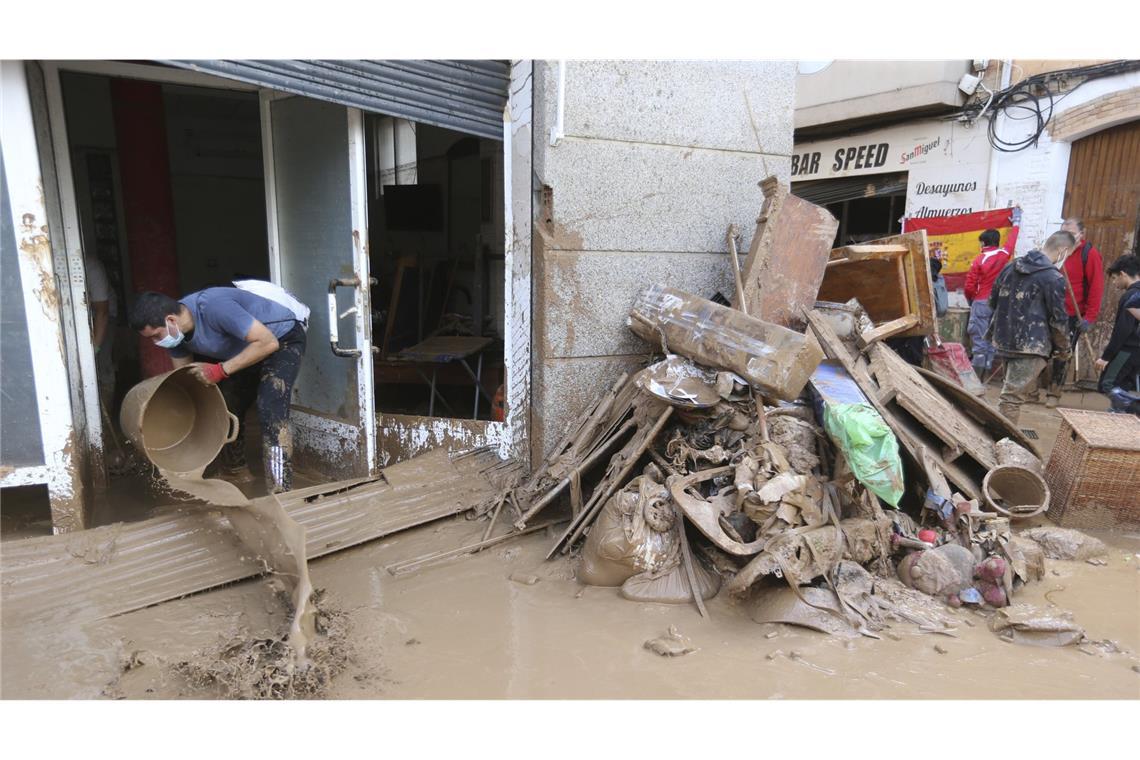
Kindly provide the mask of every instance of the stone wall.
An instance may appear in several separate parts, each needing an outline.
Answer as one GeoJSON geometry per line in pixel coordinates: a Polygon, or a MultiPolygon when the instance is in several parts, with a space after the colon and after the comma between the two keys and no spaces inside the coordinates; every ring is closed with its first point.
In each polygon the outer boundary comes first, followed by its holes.
{"type": "Polygon", "coordinates": [[[628,310],[639,289],[658,281],[708,297],[719,291],[729,297],[733,289],[725,242],[726,227],[732,222],[743,234],[746,251],[762,201],[758,182],[770,173],[789,181],[796,65],[790,62],[684,62],[570,61],[565,64],[565,92],[562,133],[551,136],[557,123],[559,64],[553,61],[535,61],[534,181],[533,410],[530,451],[536,459],[549,450],[572,420],[626,368],[638,365],[652,349],[624,326],[628,310]]]}

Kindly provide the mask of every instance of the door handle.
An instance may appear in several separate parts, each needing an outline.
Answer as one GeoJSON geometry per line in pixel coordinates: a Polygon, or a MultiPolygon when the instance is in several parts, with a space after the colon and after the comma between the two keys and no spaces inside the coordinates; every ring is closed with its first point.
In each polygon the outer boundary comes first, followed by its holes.
{"type": "Polygon", "coordinates": [[[351,278],[335,278],[330,280],[328,288],[328,310],[330,346],[334,354],[341,357],[358,357],[362,354],[360,349],[349,349],[341,348],[339,344],[339,332],[338,325],[340,317],[337,306],[336,297],[336,291],[338,287],[359,287],[360,283],[359,277],[351,278]]]}
{"type": "MultiPolygon", "coordinates": [[[[340,287],[360,288],[361,282],[360,277],[335,278],[330,280],[328,290],[329,336],[332,351],[337,356],[354,358],[361,356],[361,349],[349,349],[341,348],[339,344],[339,322],[342,316],[347,316],[357,311],[355,306],[346,311],[343,315],[339,314],[336,299],[336,290],[340,287]]],[[[370,276],[369,281],[371,286],[377,284],[376,278],[370,276]]],[[[378,347],[370,345],[371,353],[378,353],[378,347]]]]}

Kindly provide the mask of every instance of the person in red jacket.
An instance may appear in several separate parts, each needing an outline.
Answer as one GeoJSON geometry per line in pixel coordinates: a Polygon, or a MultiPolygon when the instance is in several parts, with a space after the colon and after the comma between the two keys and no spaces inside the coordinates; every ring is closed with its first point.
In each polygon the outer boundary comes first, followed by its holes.
{"type": "MultiPolygon", "coordinates": [[[[1066,310],[1069,317],[1071,344],[1075,353],[1081,335],[1087,332],[1094,324],[1100,311],[1105,283],[1104,269],[1101,254],[1085,237],[1085,225],[1080,218],[1067,218],[1060,228],[1072,234],[1077,241],[1077,247],[1061,265],[1061,269],[1072,288],[1072,295],[1066,290],[1066,310]],[[1072,296],[1076,295],[1076,305],[1072,296]]],[[[1055,366],[1051,364],[1041,376],[1041,386],[1046,389],[1046,408],[1054,408],[1059,404],[1061,392],[1068,366],[1059,362],[1055,366]]],[[[1030,401],[1036,401],[1037,397],[1031,397],[1030,401]]]]}
{"type": "Polygon", "coordinates": [[[983,381],[994,363],[995,349],[985,337],[992,315],[988,301],[994,282],[1011,258],[1004,248],[999,247],[1000,233],[994,229],[986,229],[979,237],[981,252],[972,262],[967,273],[964,292],[971,305],[967,331],[971,341],[972,361],[975,371],[983,381]]]}

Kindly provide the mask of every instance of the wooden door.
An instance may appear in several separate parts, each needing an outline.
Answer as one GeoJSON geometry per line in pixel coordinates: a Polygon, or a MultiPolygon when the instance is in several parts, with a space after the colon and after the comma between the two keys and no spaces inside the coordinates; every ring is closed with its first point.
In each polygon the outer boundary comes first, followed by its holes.
{"type": "MultiPolygon", "coordinates": [[[[1063,207],[1064,217],[1080,217],[1086,225],[1086,236],[1101,253],[1106,267],[1123,255],[1136,252],[1138,226],[1140,222],[1140,119],[1101,131],[1073,143],[1063,207]]],[[[1089,336],[1095,355],[1086,361],[1087,354],[1081,353],[1081,373],[1077,379],[1095,379],[1091,360],[1098,358],[1109,337],[1121,291],[1107,282],[1098,321],[1089,336]]]]}

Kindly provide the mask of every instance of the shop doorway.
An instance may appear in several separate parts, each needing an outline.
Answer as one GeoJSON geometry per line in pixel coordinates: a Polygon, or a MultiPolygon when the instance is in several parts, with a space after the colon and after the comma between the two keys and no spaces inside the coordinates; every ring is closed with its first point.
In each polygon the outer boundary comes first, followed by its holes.
{"type": "Polygon", "coordinates": [[[444,418],[477,422],[502,421],[501,387],[504,381],[505,262],[501,205],[502,143],[437,127],[384,116],[367,116],[370,263],[374,279],[372,325],[377,353],[375,367],[377,409],[382,416],[444,418]]]}
{"type": "Polygon", "coordinates": [[[91,308],[91,288],[99,277],[106,277],[109,293],[107,338],[97,351],[98,385],[110,419],[116,421],[123,394],[143,377],[139,338],[127,328],[127,314],[136,292],[173,288],[175,297],[209,287],[230,285],[235,278],[269,279],[265,200],[257,94],[63,71],[60,80],[73,187],[91,308]],[[143,181],[123,184],[123,162],[141,158],[163,160],[143,181]],[[137,145],[120,145],[128,135],[138,135],[141,129],[149,133],[147,143],[162,150],[139,155],[137,145]],[[123,99],[149,99],[149,124],[138,124],[139,111],[121,107],[123,99]],[[133,247],[128,243],[132,227],[140,231],[133,247]]]}

